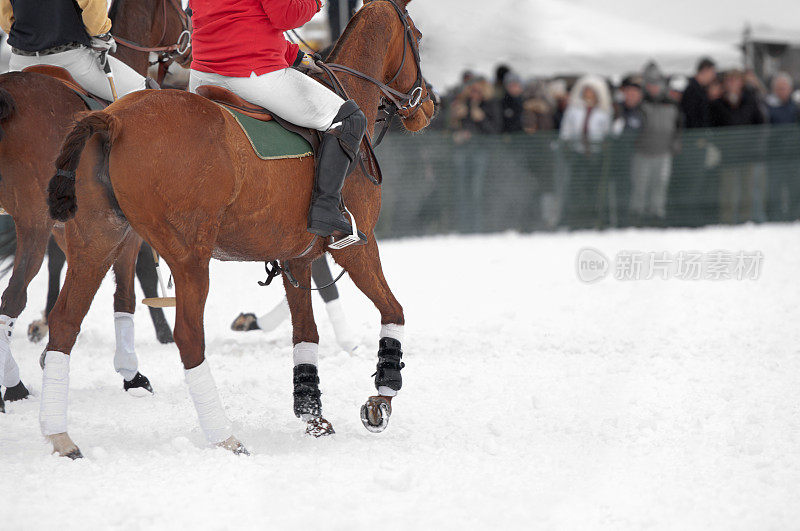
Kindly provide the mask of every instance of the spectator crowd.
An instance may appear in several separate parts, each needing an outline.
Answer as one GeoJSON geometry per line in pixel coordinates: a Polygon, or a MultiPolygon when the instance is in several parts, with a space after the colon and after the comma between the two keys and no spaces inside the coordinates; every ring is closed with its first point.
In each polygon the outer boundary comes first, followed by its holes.
{"type": "MultiPolygon", "coordinates": [[[[793,77],[781,72],[764,84],[751,71],[731,70],[720,72],[711,58],[702,58],[692,78],[665,74],[654,61],[616,83],[596,76],[525,81],[506,66],[498,66],[493,80],[465,71],[460,85],[442,98],[442,109],[436,126],[452,136],[456,196],[467,205],[480,204],[491,182],[492,157],[497,155],[486,135],[550,135],[554,140],[546,145],[553,162],[549,176],[535,175],[550,182],[539,187],[550,191],[555,205],[554,224],[574,227],[691,225],[794,220],[800,218],[800,107],[793,77]]],[[[478,230],[482,223],[480,208],[465,209],[460,225],[465,230],[478,230]]],[[[514,148],[501,153],[502,157],[537,157],[514,148]]]]}

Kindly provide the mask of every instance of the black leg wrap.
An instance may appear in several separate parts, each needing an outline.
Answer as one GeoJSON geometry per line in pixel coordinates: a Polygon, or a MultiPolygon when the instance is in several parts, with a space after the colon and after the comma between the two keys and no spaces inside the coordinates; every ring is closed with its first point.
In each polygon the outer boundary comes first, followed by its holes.
{"type": "Polygon", "coordinates": [[[401,370],[406,365],[401,360],[402,356],[401,343],[393,338],[384,337],[380,339],[379,346],[377,370],[375,374],[375,385],[376,389],[383,386],[387,387],[395,391],[399,391],[402,386],[402,381],[401,370]]]}
{"type": "Polygon", "coordinates": [[[293,395],[294,399],[294,413],[299,419],[304,415],[315,417],[321,417],[321,405],[318,374],[316,366],[311,364],[300,364],[294,367],[293,377],[294,389],[293,395]]]}

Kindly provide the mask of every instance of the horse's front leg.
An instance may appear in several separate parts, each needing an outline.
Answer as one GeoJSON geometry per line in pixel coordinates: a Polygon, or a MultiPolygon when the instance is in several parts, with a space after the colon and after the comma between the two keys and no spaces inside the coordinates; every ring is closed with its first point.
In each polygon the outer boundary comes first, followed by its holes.
{"type": "MultiPolygon", "coordinates": [[[[322,416],[321,393],[319,389],[318,364],[318,348],[319,338],[312,307],[311,293],[308,289],[295,288],[284,274],[284,284],[291,313],[293,330],[293,382],[294,414],[307,423],[306,433],[318,437],[334,433],[332,425],[322,416]]],[[[311,274],[310,261],[290,261],[286,264],[301,286],[311,287],[311,274]]]]}
{"type": "Polygon", "coordinates": [[[401,344],[403,340],[404,326],[404,316],[402,307],[392,293],[383,274],[377,244],[372,236],[367,245],[356,247],[352,246],[332,253],[335,260],[345,268],[354,284],[375,304],[381,315],[381,325],[379,344],[377,369],[374,381],[378,394],[370,397],[362,407],[361,414],[362,423],[370,432],[382,432],[387,426],[392,411],[391,400],[402,387],[401,369],[403,368],[401,344]]]}

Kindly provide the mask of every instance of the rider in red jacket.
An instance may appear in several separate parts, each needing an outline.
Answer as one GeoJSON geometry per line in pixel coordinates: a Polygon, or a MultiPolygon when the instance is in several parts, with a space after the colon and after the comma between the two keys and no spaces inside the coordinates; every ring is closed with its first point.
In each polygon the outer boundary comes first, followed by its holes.
{"type": "MultiPolygon", "coordinates": [[[[298,66],[305,56],[297,46],[286,41],[282,32],[304,25],[322,8],[321,0],[190,0],[193,13],[192,61],[190,81],[190,91],[202,85],[216,85],[230,90],[249,102],[266,108],[276,115],[294,124],[324,132],[316,172],[315,187],[309,214],[309,231],[325,237],[335,234],[352,234],[352,227],[339,208],[343,183],[358,153],[361,140],[366,130],[366,118],[353,100],[346,101],[321,84],[290,66],[298,66]]],[[[362,243],[367,238],[359,233],[362,243]]]]}

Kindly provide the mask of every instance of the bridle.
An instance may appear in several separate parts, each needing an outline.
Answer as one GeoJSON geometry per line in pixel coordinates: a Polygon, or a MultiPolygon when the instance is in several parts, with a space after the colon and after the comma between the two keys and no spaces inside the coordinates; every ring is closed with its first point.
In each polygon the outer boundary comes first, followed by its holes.
{"type": "Polygon", "coordinates": [[[159,83],[163,82],[166,71],[171,63],[175,62],[185,68],[191,61],[191,42],[192,24],[190,14],[184,10],[179,0],[161,0],[163,12],[163,22],[162,33],[156,46],[145,46],[124,38],[114,36],[115,41],[119,44],[130,49],[147,53],[158,53],[158,60],[150,62],[150,66],[159,64],[159,83]],[[168,5],[172,7],[177,13],[181,22],[182,30],[175,44],[167,45],[161,45],[165,41],[168,26],[167,17],[168,5]]]}
{"type": "MultiPolygon", "coordinates": [[[[404,120],[412,118],[419,110],[422,104],[430,100],[430,94],[426,93],[426,84],[422,74],[419,50],[417,40],[413,32],[408,11],[399,7],[394,0],[365,0],[364,5],[381,1],[389,3],[397,13],[404,27],[404,39],[402,56],[400,65],[397,71],[387,83],[382,82],[364,73],[341,64],[323,62],[318,54],[313,54],[318,66],[327,74],[335,91],[341,95],[346,96],[346,91],[334,72],[342,72],[359,78],[376,85],[382,94],[379,110],[383,115],[375,121],[381,124],[381,129],[374,143],[369,138],[367,143],[370,150],[382,141],[391,123],[393,116],[398,115],[404,120]],[[402,72],[407,60],[407,50],[410,46],[416,70],[416,78],[410,89],[405,93],[388,86],[396,81],[402,72]]],[[[351,23],[356,20],[354,16],[351,23]]]]}

